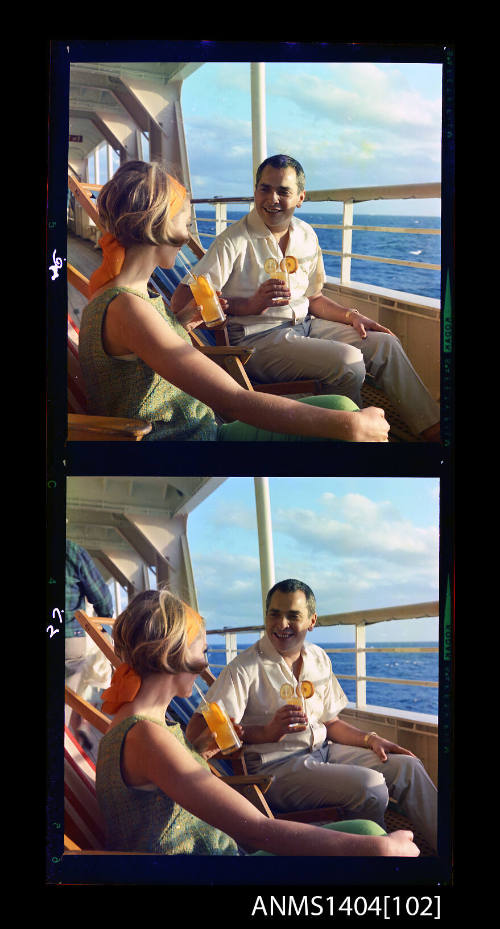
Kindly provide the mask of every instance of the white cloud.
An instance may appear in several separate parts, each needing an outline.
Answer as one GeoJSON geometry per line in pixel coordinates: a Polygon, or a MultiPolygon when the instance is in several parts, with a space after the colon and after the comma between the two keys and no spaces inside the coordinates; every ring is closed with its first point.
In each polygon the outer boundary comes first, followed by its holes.
{"type": "Polygon", "coordinates": [[[330,81],[316,75],[295,73],[278,79],[272,85],[272,95],[290,101],[301,113],[302,118],[310,120],[326,119],[330,124],[351,125],[388,130],[398,135],[412,134],[421,136],[422,132],[439,133],[441,122],[441,99],[426,99],[418,90],[403,86],[394,76],[383,71],[375,64],[345,65],[340,72],[338,65],[331,65],[332,77],[330,81]]]}
{"type": "Polygon", "coordinates": [[[363,495],[350,493],[339,499],[333,495],[323,495],[323,512],[302,508],[283,508],[277,511],[273,518],[273,531],[288,538],[292,544],[292,549],[313,553],[316,563],[334,559],[336,564],[341,564],[344,572],[350,564],[356,566],[352,573],[357,577],[363,577],[363,585],[367,580],[367,570],[382,570],[382,576],[387,578],[396,565],[401,576],[434,578],[438,568],[439,533],[436,526],[421,527],[414,525],[411,520],[402,516],[395,505],[388,501],[376,502],[363,495]]]}

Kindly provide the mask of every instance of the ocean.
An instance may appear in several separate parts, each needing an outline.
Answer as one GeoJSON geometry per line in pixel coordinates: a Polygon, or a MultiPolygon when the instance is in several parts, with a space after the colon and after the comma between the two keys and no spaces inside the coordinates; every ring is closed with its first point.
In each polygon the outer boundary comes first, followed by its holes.
{"type": "MultiPolygon", "coordinates": [[[[366,656],[366,676],[408,680],[416,680],[438,682],[439,676],[439,652],[402,652],[394,653],[374,652],[366,656]]],[[[417,685],[393,684],[386,684],[378,682],[367,682],[367,704],[384,706],[407,711],[438,715],[438,688],[417,685]]],[[[355,681],[345,680],[339,675],[355,675],[355,656],[353,652],[343,653],[335,653],[329,655],[333,669],[349,701],[356,702],[355,681]]],[[[373,643],[373,647],[435,647],[437,642],[386,642],[373,643]]],[[[220,670],[213,666],[225,663],[225,655],[219,651],[211,651],[209,642],[208,659],[212,672],[217,676],[220,670]]],[[[322,642],[318,644],[323,648],[353,648],[353,643],[334,643],[322,642]]],[[[244,651],[253,642],[240,642],[238,646],[238,652],[244,651]]]]}
{"type": "MultiPolygon", "coordinates": [[[[418,228],[441,229],[441,220],[439,216],[372,215],[359,213],[355,212],[353,225],[415,228],[415,233],[353,231],[352,253],[441,265],[441,235],[419,233],[418,228]]],[[[351,280],[437,299],[440,299],[440,271],[414,268],[356,259],[351,259],[351,280]]],[[[341,250],[341,229],[316,229],[321,249],[341,250]]],[[[339,213],[309,213],[301,207],[298,217],[312,225],[329,223],[340,224],[343,216],[339,213]]],[[[203,233],[215,234],[215,224],[213,211],[197,210],[197,216],[211,219],[210,223],[200,223],[199,232],[203,247],[208,249],[212,239],[203,237],[203,233]]],[[[337,279],[340,275],[340,257],[324,255],[325,273],[337,279]]],[[[247,211],[228,211],[228,220],[236,220],[246,215],[247,211]]]]}

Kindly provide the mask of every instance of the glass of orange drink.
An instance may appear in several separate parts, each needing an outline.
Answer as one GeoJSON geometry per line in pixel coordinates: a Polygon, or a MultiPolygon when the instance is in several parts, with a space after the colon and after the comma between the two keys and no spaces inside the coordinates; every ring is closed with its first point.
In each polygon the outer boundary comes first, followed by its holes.
{"type": "MultiPolygon", "coordinates": [[[[280,689],[280,695],[287,705],[297,706],[307,716],[305,699],[314,693],[314,685],[309,681],[300,681],[294,691],[293,685],[288,683],[283,684],[280,689]]],[[[296,728],[300,726],[300,723],[292,723],[289,728],[296,728]]]]}
{"type": "Polygon", "coordinates": [[[264,264],[264,269],[269,276],[274,279],[283,280],[289,289],[290,287],[290,273],[294,273],[298,267],[297,259],[293,256],[286,256],[279,262],[273,257],[268,258],[264,264]]]}
{"type": "Polygon", "coordinates": [[[197,277],[191,276],[193,279],[189,281],[189,286],[197,305],[200,306],[202,317],[207,327],[210,328],[220,325],[226,320],[226,316],[222,308],[217,294],[208,277],[203,275],[197,277]]]}
{"type": "Polygon", "coordinates": [[[207,702],[204,699],[200,706],[201,712],[209,728],[213,734],[219,748],[223,754],[230,754],[242,747],[242,744],[224,708],[218,702],[207,702]]]}

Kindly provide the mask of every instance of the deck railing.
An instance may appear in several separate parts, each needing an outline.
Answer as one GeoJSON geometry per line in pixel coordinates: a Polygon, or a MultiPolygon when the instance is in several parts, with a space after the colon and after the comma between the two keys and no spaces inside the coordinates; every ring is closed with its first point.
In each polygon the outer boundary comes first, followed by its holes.
{"type": "MultiPolygon", "coordinates": [[[[368,624],[362,620],[358,620],[352,623],[355,630],[355,645],[351,647],[338,648],[330,646],[323,649],[329,654],[340,653],[351,653],[355,655],[355,665],[356,673],[352,675],[335,672],[337,679],[352,680],[356,681],[356,707],[366,707],[366,686],[367,682],[438,688],[438,681],[416,680],[367,676],[366,671],[366,655],[376,653],[438,653],[439,646],[366,646],[366,629],[368,624]]],[[[209,652],[214,653],[221,653],[225,655],[225,663],[210,662],[211,669],[217,673],[238,655],[237,644],[237,633],[249,632],[257,634],[261,637],[264,633],[264,626],[253,626],[217,630],[207,630],[207,635],[223,635],[225,639],[225,646],[209,646],[209,652]]],[[[330,617],[326,616],[318,617],[316,629],[339,624],[329,621],[330,617]]],[[[432,611],[428,610],[427,616],[432,615],[432,611]]],[[[435,607],[438,616],[438,603],[435,607]]],[[[424,616],[418,616],[414,619],[424,618],[424,616]]]]}
{"type": "MultiPolygon", "coordinates": [[[[335,202],[342,203],[342,223],[310,223],[314,229],[338,229],[342,231],[341,250],[322,249],[322,254],[340,257],[340,284],[349,284],[351,280],[351,259],[410,267],[419,270],[441,270],[440,264],[393,258],[352,252],[352,231],[385,232],[400,234],[441,235],[441,229],[407,227],[359,225],[354,225],[354,204],[366,202],[370,200],[437,199],[441,198],[441,183],[436,183],[405,185],[393,185],[381,187],[363,187],[343,189],[328,189],[316,191],[307,191],[305,202],[335,202]]],[[[250,210],[253,204],[253,197],[216,197],[204,199],[192,199],[192,205],[205,204],[215,206],[215,217],[210,218],[195,216],[195,229],[200,240],[213,239],[235,221],[227,218],[227,204],[247,204],[250,210]],[[215,233],[204,232],[199,229],[200,224],[213,223],[215,219],[215,233]]],[[[82,195],[94,205],[90,199],[91,193],[95,194],[101,189],[101,185],[76,182],[72,175],[68,174],[70,191],[78,202],[82,204],[82,195]]],[[[85,203],[85,209],[88,214],[88,203],[85,203]]]]}
{"type": "MultiPolygon", "coordinates": [[[[372,200],[437,199],[441,198],[441,183],[429,183],[427,184],[400,185],[307,191],[305,202],[335,202],[342,203],[342,223],[338,224],[309,223],[316,229],[338,229],[342,231],[341,250],[322,249],[323,254],[340,257],[340,284],[347,284],[351,282],[351,259],[367,261],[401,265],[417,269],[441,270],[441,265],[437,264],[355,253],[352,252],[352,231],[390,232],[400,234],[414,234],[441,235],[440,229],[384,226],[354,225],[354,204],[372,200]]],[[[253,204],[253,197],[217,197],[205,199],[192,199],[193,204],[207,204],[215,207],[215,233],[203,232],[198,228],[199,239],[213,239],[235,220],[227,219],[227,204],[247,204],[250,210],[253,204]]],[[[214,219],[196,216],[196,224],[213,223],[214,219]]]]}

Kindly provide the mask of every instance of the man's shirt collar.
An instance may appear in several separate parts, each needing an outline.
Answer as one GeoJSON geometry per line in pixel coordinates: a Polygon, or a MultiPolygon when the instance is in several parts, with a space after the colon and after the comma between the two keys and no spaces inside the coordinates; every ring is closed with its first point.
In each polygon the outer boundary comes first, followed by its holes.
{"type": "MultiPolygon", "coordinates": [[[[247,220],[248,228],[254,236],[267,238],[273,235],[272,231],[267,226],[259,215],[255,207],[248,213],[247,220]]],[[[290,221],[289,228],[290,232],[296,224],[294,215],[292,216],[290,221]]]]}

